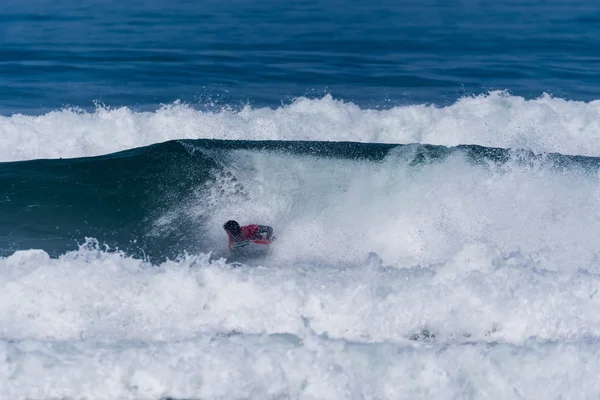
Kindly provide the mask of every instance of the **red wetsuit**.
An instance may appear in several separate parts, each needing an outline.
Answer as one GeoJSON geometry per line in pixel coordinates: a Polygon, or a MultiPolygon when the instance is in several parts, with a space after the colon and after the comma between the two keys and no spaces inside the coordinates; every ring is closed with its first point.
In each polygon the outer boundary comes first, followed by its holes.
{"type": "Polygon", "coordinates": [[[242,233],[240,238],[236,240],[230,232],[228,232],[229,242],[229,247],[230,249],[237,243],[248,240],[251,240],[256,243],[263,244],[267,244],[271,243],[270,236],[266,239],[261,235],[261,231],[265,230],[260,228],[266,228],[256,224],[250,224],[252,225],[242,226],[241,229],[242,233]]]}

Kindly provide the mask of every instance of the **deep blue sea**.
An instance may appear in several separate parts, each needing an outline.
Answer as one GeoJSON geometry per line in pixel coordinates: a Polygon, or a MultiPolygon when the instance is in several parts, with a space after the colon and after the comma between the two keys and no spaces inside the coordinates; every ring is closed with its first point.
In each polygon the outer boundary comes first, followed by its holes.
{"type": "Polygon", "coordinates": [[[579,399],[600,397],[600,123],[600,3],[588,0],[324,1],[225,1],[7,0],[0,11],[0,399],[579,399]],[[222,225],[229,219],[272,226],[278,238],[270,245],[254,244],[230,252],[222,225]]]}
{"type": "Polygon", "coordinates": [[[214,102],[223,105],[249,104],[276,107],[299,96],[318,97],[326,94],[367,107],[383,108],[397,105],[427,103],[448,104],[465,95],[478,94],[493,90],[508,90],[514,95],[535,98],[545,93],[574,100],[597,99],[600,49],[600,4],[587,0],[560,1],[556,0],[460,1],[415,0],[395,1],[225,1],[84,1],[8,1],[0,18],[1,61],[0,84],[3,89],[0,110],[5,116],[15,112],[36,113],[69,106],[94,107],[94,102],[145,109],[179,100],[203,109],[214,102]]]}

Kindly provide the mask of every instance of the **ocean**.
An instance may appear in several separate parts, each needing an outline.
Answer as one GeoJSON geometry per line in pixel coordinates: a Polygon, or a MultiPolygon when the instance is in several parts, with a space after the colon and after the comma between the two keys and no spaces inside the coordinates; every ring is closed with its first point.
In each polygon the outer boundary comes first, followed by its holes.
{"type": "Polygon", "coordinates": [[[600,3],[587,0],[505,0],[246,1],[72,0],[6,1],[0,22],[0,398],[13,399],[584,399],[600,397],[600,195],[600,3]],[[277,238],[272,244],[230,252],[223,224],[229,219],[272,226],[277,238]]]}

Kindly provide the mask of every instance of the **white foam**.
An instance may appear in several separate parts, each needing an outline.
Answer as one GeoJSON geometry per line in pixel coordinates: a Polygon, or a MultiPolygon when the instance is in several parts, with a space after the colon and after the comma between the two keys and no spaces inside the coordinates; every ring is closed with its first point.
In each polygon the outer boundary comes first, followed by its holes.
{"type": "Polygon", "coordinates": [[[361,262],[369,252],[376,252],[388,264],[396,266],[424,265],[447,261],[462,249],[465,244],[475,241],[489,241],[506,253],[518,249],[532,256],[539,267],[553,271],[572,271],[580,269],[600,274],[600,236],[589,232],[600,232],[600,176],[573,168],[564,170],[553,169],[542,161],[531,166],[511,161],[502,166],[474,165],[458,153],[441,162],[423,166],[410,166],[411,152],[402,151],[391,154],[381,162],[323,159],[275,154],[238,151],[226,155],[224,174],[231,173],[237,178],[237,187],[232,188],[228,179],[218,179],[197,201],[172,207],[183,212],[205,216],[215,248],[223,245],[227,239],[221,225],[230,218],[243,224],[260,223],[274,226],[278,239],[271,259],[289,263],[301,260],[313,263],[354,264],[361,262]]]}
{"type": "Polygon", "coordinates": [[[216,113],[202,112],[178,103],[163,107],[155,112],[136,112],[126,107],[115,109],[99,108],[92,113],[71,109],[59,110],[38,116],[15,115],[0,117],[0,161],[23,160],[37,158],[62,158],[99,155],[166,141],[172,139],[196,139],[203,138],[247,140],[314,140],[401,143],[425,143],[452,146],[460,144],[475,144],[494,147],[525,148],[543,152],[557,152],[565,154],[600,155],[600,101],[586,102],[570,101],[545,95],[538,99],[530,100],[500,92],[492,92],[488,95],[462,98],[448,107],[425,105],[398,107],[380,111],[361,108],[351,103],[332,99],[331,95],[318,99],[301,98],[288,105],[276,109],[246,107],[239,111],[225,110],[216,113]]]}
{"type": "Polygon", "coordinates": [[[544,340],[579,340],[592,336],[600,336],[600,323],[596,313],[600,300],[597,294],[600,277],[583,272],[550,272],[537,269],[530,256],[518,253],[504,254],[490,244],[476,243],[466,246],[443,264],[401,269],[384,267],[377,255],[352,267],[305,264],[230,268],[223,260],[210,262],[206,256],[192,256],[154,266],[126,256],[85,248],[53,260],[42,251],[22,251],[0,261],[0,337],[13,340],[176,341],[195,337],[199,333],[238,332],[258,334],[288,333],[301,336],[307,327],[319,334],[326,334],[331,338],[365,342],[402,342],[426,329],[435,334],[438,341],[499,341],[522,344],[532,337],[544,340]]]}
{"type": "Polygon", "coordinates": [[[170,396],[181,398],[410,398],[505,398],[596,397],[600,391],[597,381],[600,353],[595,340],[600,334],[598,316],[600,276],[582,272],[550,272],[538,269],[527,254],[504,254],[490,243],[472,243],[442,264],[401,269],[386,267],[374,253],[362,264],[344,267],[325,265],[274,265],[270,267],[230,267],[222,260],[210,262],[206,255],[190,256],[156,265],[89,246],[54,260],[42,251],[22,251],[0,260],[0,398],[94,398],[155,399],[170,396]]]}
{"type": "Polygon", "coordinates": [[[245,335],[215,338],[204,335],[192,340],[180,342],[101,344],[92,342],[52,343],[34,341],[0,342],[0,398],[159,399],[169,397],[183,399],[246,399],[250,398],[335,399],[361,398],[376,399],[425,399],[488,398],[501,399],[596,398],[600,392],[598,381],[600,350],[593,342],[557,343],[531,343],[524,346],[501,345],[426,345],[360,344],[329,340],[312,336],[257,336],[245,335]]]}

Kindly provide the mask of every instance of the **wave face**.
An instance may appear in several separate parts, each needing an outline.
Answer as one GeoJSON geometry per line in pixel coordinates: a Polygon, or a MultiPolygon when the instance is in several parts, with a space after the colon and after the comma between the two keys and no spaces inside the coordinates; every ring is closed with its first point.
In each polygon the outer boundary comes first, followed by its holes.
{"type": "Polygon", "coordinates": [[[486,239],[507,251],[516,246],[537,256],[547,270],[584,268],[594,272],[599,240],[587,233],[598,229],[598,159],[590,157],[536,154],[531,152],[471,146],[448,148],[439,146],[317,142],[228,141],[200,140],[169,142],[100,157],[3,163],[0,168],[4,202],[1,218],[4,255],[31,248],[43,249],[54,257],[77,248],[88,236],[131,255],[174,258],[187,252],[223,252],[225,243],[222,225],[227,219],[272,224],[279,232],[278,259],[292,261],[309,259],[331,263],[354,263],[374,251],[388,263],[398,266],[440,262],[458,251],[466,243],[486,239]]]}
{"type": "Polygon", "coordinates": [[[362,108],[352,103],[334,99],[329,95],[319,99],[298,98],[291,104],[277,108],[255,108],[248,106],[236,110],[228,108],[215,111],[201,111],[184,104],[175,103],[151,112],[136,112],[129,108],[98,108],[93,112],[71,109],[65,109],[34,116],[18,114],[0,118],[0,161],[15,161],[42,158],[63,158],[96,156],[178,139],[277,140],[343,141],[402,144],[416,143],[449,146],[472,144],[490,147],[529,149],[538,152],[552,152],[575,155],[600,156],[599,122],[600,118],[600,102],[596,100],[591,102],[571,101],[545,95],[537,99],[529,100],[502,92],[492,92],[486,95],[462,98],[448,106],[425,105],[402,106],[379,110],[362,108]]]}

